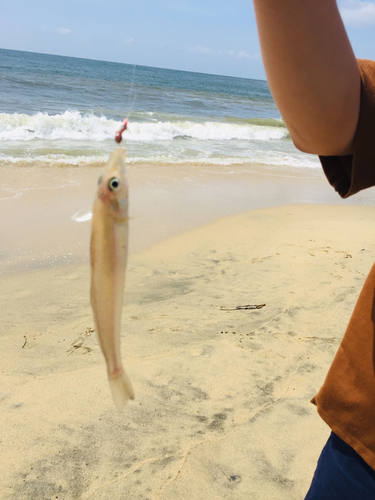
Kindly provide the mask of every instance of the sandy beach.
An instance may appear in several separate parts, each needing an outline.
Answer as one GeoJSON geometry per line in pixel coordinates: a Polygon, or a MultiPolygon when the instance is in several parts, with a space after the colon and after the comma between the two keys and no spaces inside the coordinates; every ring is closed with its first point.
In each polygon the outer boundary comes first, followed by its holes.
{"type": "Polygon", "coordinates": [[[88,257],[89,223],[76,223],[69,218],[75,211],[92,205],[98,169],[18,168],[16,177],[12,168],[2,167],[0,230],[3,238],[1,266],[1,406],[0,497],[5,500],[40,499],[213,500],[298,500],[305,497],[321,449],[331,432],[309,401],[321,385],[340,342],[360,290],[375,258],[375,208],[368,206],[375,197],[371,190],[343,203],[320,175],[285,177],[268,176],[266,172],[228,172],[228,168],[167,168],[157,177],[145,166],[129,166],[131,209],[131,237],[122,329],[123,360],[137,396],[120,414],[115,410],[106,378],[104,360],[97,344],[89,301],[89,270],[88,257]],[[235,310],[247,304],[265,306],[254,310],[235,310]]]}

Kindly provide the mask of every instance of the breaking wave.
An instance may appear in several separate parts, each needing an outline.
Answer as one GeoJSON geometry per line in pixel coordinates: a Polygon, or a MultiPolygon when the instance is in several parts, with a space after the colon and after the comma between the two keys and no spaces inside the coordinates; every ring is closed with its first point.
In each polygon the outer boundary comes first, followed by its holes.
{"type": "MultiPolygon", "coordinates": [[[[240,120],[236,123],[230,119],[223,122],[216,121],[196,122],[186,119],[163,121],[157,120],[154,114],[152,121],[138,121],[130,122],[126,136],[126,141],[170,141],[176,138],[190,138],[198,140],[231,141],[229,140],[263,141],[278,140],[288,137],[288,132],[280,120],[258,119],[240,120]]],[[[77,111],[66,111],[61,114],[49,115],[45,113],[39,112],[32,116],[16,113],[12,114],[0,113],[0,141],[30,141],[36,139],[48,140],[93,141],[104,141],[113,139],[115,132],[119,129],[121,122],[92,114],[83,114],[77,111]]]]}

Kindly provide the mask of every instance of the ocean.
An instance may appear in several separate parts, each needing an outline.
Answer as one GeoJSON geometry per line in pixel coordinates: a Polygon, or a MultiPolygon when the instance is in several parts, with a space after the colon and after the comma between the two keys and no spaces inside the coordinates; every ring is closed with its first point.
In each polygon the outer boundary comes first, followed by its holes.
{"type": "Polygon", "coordinates": [[[0,165],[75,166],[103,164],[114,145],[114,136],[124,118],[129,118],[129,127],[124,136],[129,163],[145,163],[159,167],[168,164],[205,164],[226,166],[237,165],[246,170],[256,165],[272,171],[281,165],[288,171],[319,168],[318,158],[297,152],[275,105],[266,82],[262,81],[91,60],[0,49],[0,165]]]}

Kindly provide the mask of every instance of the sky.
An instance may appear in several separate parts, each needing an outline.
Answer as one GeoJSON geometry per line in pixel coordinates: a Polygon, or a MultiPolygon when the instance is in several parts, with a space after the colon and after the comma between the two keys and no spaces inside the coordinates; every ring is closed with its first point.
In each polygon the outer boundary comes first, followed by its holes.
{"type": "MultiPolygon", "coordinates": [[[[254,14],[251,0],[124,0],[110,3],[106,0],[0,0],[0,48],[21,50],[166,68],[258,79],[266,79],[260,53],[254,14]]],[[[375,0],[339,0],[338,4],[353,47],[357,57],[375,59],[375,0]]]]}

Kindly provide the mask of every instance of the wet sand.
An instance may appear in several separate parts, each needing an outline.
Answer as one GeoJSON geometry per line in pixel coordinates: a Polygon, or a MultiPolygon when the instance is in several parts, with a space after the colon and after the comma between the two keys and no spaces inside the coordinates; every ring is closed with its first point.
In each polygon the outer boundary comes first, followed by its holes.
{"type": "MultiPolygon", "coordinates": [[[[292,204],[348,204],[373,205],[375,201],[375,192],[368,190],[353,197],[348,201],[341,200],[327,182],[320,169],[296,169],[294,173],[279,170],[279,175],[275,175],[275,170],[262,165],[200,166],[184,164],[151,166],[139,164],[129,164],[127,168],[130,187],[130,253],[136,253],[170,237],[215,221],[222,217],[255,209],[292,204]]],[[[0,167],[1,178],[0,183],[0,232],[3,243],[0,249],[0,275],[17,273],[29,269],[38,269],[51,266],[87,263],[90,223],[77,223],[70,218],[78,211],[91,210],[97,179],[103,168],[86,166],[68,167],[16,167],[9,165],[0,167]]]]}
{"type": "MultiPolygon", "coordinates": [[[[136,399],[119,414],[112,403],[103,360],[96,341],[89,301],[88,224],[72,222],[69,215],[92,202],[92,181],[97,172],[87,170],[25,171],[21,181],[5,176],[8,199],[1,206],[14,209],[14,218],[1,221],[3,235],[3,270],[0,287],[2,332],[0,346],[2,354],[0,485],[3,499],[174,499],[234,499],[284,500],[302,499],[309,486],[319,453],[330,433],[309,401],[320,387],[340,341],[362,285],[375,257],[375,209],[369,206],[286,204],[287,196],[299,196],[301,203],[331,202],[330,189],[321,177],[274,180],[260,174],[201,173],[156,179],[132,174],[130,167],[132,210],[132,252],[129,259],[123,317],[123,361],[135,387],[136,399]],[[258,310],[222,310],[249,304],[266,304],[258,310]],[[250,205],[254,202],[280,206],[262,208],[250,205]]],[[[372,197],[371,191],[360,199],[364,204],[372,197]]]]}

